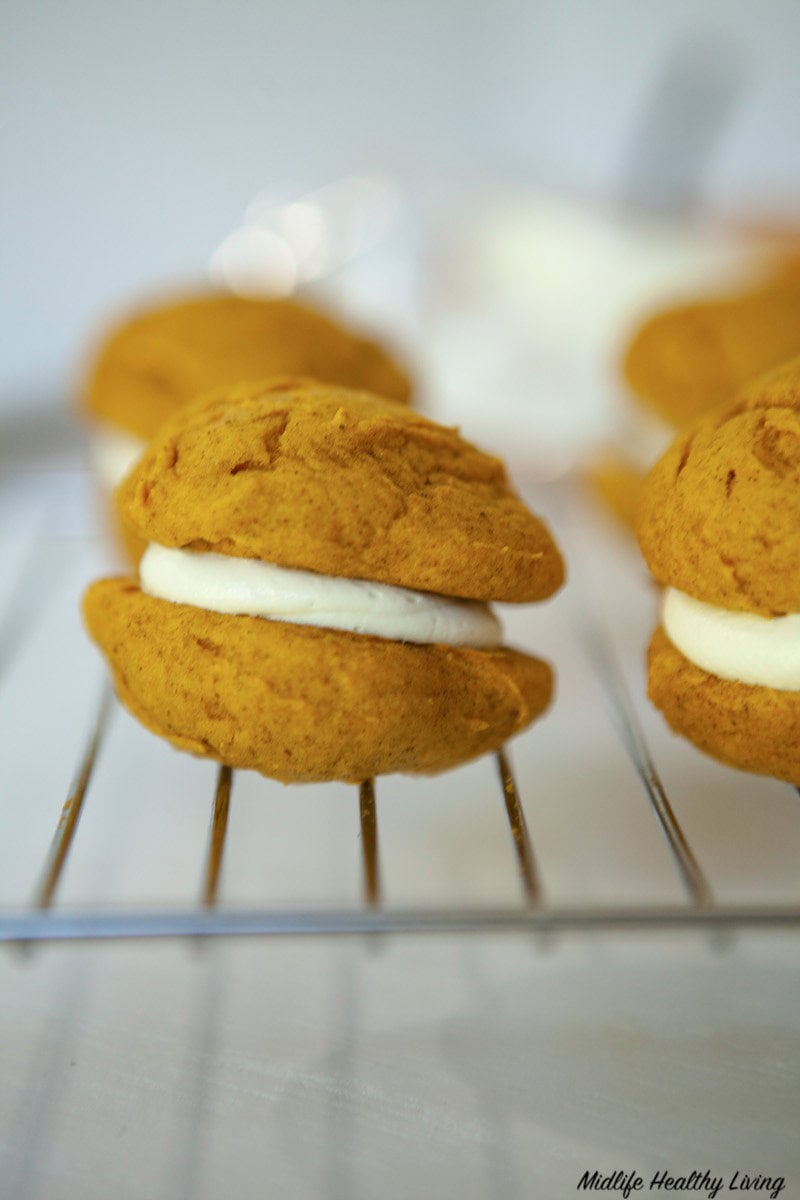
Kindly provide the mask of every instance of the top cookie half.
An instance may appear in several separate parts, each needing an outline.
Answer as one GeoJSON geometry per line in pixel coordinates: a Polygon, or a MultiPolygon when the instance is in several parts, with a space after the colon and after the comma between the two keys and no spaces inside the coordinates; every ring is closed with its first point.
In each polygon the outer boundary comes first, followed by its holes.
{"type": "Polygon", "coordinates": [[[147,440],[173,412],[200,393],[248,379],[259,379],[274,375],[296,374],[365,389],[395,400],[408,403],[411,390],[409,380],[398,364],[377,344],[356,334],[317,311],[294,301],[278,299],[254,299],[214,294],[192,297],[143,310],[115,330],[100,349],[85,386],[84,406],[95,416],[147,440]]]}
{"type": "Polygon", "coordinates": [[[644,485],[637,530],[642,551],[656,580],[716,606],[769,616],[800,611],[800,356],[752,382],[731,402],[683,431],[651,471],[644,485]]]}
{"type": "Polygon", "coordinates": [[[116,495],[122,520],[137,537],[169,547],[190,547],[338,576],[364,579],[469,599],[519,602],[542,599],[554,592],[563,580],[563,561],[546,527],[512,491],[501,463],[464,441],[455,430],[441,427],[403,406],[369,394],[290,377],[208,394],[185,408],[163,427],[116,495]]]}

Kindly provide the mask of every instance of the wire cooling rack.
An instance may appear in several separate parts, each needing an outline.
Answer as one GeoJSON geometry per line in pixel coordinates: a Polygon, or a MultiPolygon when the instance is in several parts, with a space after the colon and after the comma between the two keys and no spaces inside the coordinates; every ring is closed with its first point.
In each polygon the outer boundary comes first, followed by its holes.
{"type": "MultiPolygon", "coordinates": [[[[734,902],[716,897],[698,852],[677,816],[642,727],[641,708],[619,662],[614,641],[586,598],[595,584],[583,578],[583,601],[572,605],[572,633],[588,668],[593,672],[612,727],[638,783],[640,802],[647,805],[668,849],[680,899],[673,903],[654,902],[643,896],[621,903],[551,902],[543,885],[539,852],[526,820],[523,787],[518,786],[507,749],[495,755],[497,821],[504,821],[514,856],[508,859],[516,876],[516,899],[505,903],[420,903],[409,906],[387,901],[382,881],[380,823],[382,781],[365,780],[356,791],[361,881],[359,902],[343,906],[320,899],[308,905],[270,903],[234,907],[224,901],[220,883],[232,808],[236,805],[237,774],[225,766],[219,767],[210,797],[211,817],[203,861],[197,864],[195,897],[184,904],[164,906],[158,899],[130,906],[110,903],[60,904],[61,882],[74,848],[93,816],[85,802],[91,793],[95,811],[114,798],[102,795],[95,768],[102,755],[114,753],[108,743],[117,705],[106,683],[96,704],[85,744],[72,752],[77,766],[48,851],[42,846],[40,881],[27,901],[0,909],[0,941],[15,943],[146,938],[277,935],[369,935],[506,931],[551,932],[582,930],[774,927],[800,928],[800,902],[792,899],[734,902]]],[[[574,572],[573,548],[579,557],[595,537],[575,536],[586,516],[560,496],[563,523],[560,535],[574,572]]],[[[437,780],[417,780],[413,786],[435,792],[437,780]]],[[[35,553],[20,575],[31,574],[35,553]]],[[[800,823],[800,802],[792,792],[800,823]]],[[[580,752],[574,745],[566,753],[580,752]]]]}

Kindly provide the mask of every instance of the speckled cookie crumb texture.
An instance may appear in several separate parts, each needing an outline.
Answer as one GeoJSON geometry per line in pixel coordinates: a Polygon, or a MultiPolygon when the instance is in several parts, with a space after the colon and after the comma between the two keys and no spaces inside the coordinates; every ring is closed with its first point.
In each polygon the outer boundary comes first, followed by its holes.
{"type": "Polygon", "coordinates": [[[142,539],[174,547],[189,546],[339,576],[359,578],[478,600],[527,601],[548,597],[563,582],[563,561],[548,531],[511,490],[501,463],[464,441],[455,430],[443,428],[406,408],[368,394],[290,377],[212,394],[183,409],[160,433],[117,495],[124,522],[142,539]]]}
{"type": "Polygon", "coordinates": [[[243,380],[293,373],[367,390],[406,404],[412,390],[407,375],[386,351],[372,341],[354,334],[318,311],[293,301],[280,299],[254,299],[210,293],[148,308],[126,321],[103,343],[87,380],[83,401],[87,411],[148,441],[167,417],[203,391],[236,384],[243,380]]]}
{"type": "Polygon", "coordinates": [[[689,661],[670,642],[660,627],[653,636],[648,653],[649,680],[648,693],[651,700],[662,712],[673,731],[686,737],[700,749],[730,766],[800,785],[800,694],[750,686],[721,679],[706,672],[689,661]]]}
{"type": "Polygon", "coordinates": [[[130,579],[107,579],[92,585],[84,600],[84,615],[91,634],[108,656],[120,697],[145,726],[185,750],[290,783],[334,779],[352,782],[387,773],[436,773],[496,749],[534,720],[548,706],[552,674],[546,663],[513,650],[484,651],[440,646],[422,646],[247,617],[233,617],[169,603],[144,595],[130,579]]]}
{"type": "Polygon", "coordinates": [[[656,580],[720,607],[767,615],[800,611],[800,359],[794,359],[748,386],[735,400],[684,431],[649,474],[643,491],[637,530],[642,551],[656,580]]]}

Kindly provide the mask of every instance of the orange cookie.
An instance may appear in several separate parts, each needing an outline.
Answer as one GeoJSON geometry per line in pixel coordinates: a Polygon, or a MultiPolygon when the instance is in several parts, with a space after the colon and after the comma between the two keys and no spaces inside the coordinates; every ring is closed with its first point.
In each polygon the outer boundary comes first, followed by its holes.
{"type": "Polygon", "coordinates": [[[749,384],[735,400],[684,431],[647,477],[639,513],[638,534],[642,551],[656,580],[665,587],[661,629],[654,636],[649,655],[649,694],[674,729],[726,763],[800,784],[800,545],[800,357],[749,384]]]}
{"type": "Polygon", "coordinates": [[[367,390],[406,403],[411,393],[409,379],[395,361],[376,344],[357,335],[308,306],[287,299],[250,299],[221,293],[188,297],[140,311],[113,331],[100,348],[85,387],[84,404],[90,415],[146,441],[154,435],[166,418],[200,393],[274,375],[296,374],[367,390]]]}
{"type": "MultiPolygon", "coordinates": [[[[377,344],[357,335],[311,307],[284,299],[249,299],[221,293],[187,297],[140,311],[113,331],[100,348],[85,385],[82,403],[93,424],[91,454],[94,471],[104,492],[108,493],[121,481],[162,423],[193,398],[211,389],[287,373],[306,375],[352,387],[361,387],[405,404],[412,388],[404,371],[377,344]]],[[[145,545],[129,532],[117,528],[129,559],[136,563],[145,545]]]]}
{"type": "Polygon", "coordinates": [[[103,580],[89,588],[84,604],[87,625],[111,663],[120,696],[145,725],[181,747],[288,782],[336,779],[355,781],[388,772],[437,772],[497,748],[545,709],[551,694],[551,670],[545,663],[500,645],[486,601],[540,599],[555,591],[563,577],[562,561],[548,531],[510,490],[502,465],[443,428],[388,400],[308,380],[286,379],[205,396],[169,421],[117,495],[128,528],[152,544],[141,564],[143,587],[131,580],[103,580]]]}
{"type": "Polygon", "coordinates": [[[643,473],[622,454],[615,454],[609,450],[586,468],[585,479],[591,490],[619,523],[631,530],[634,529],[637,509],[640,501],[643,473]]]}
{"type": "Polygon", "coordinates": [[[634,337],[626,353],[623,370],[634,397],[677,429],[732,397],[738,389],[757,376],[800,352],[800,266],[795,262],[761,284],[738,293],[672,308],[650,318],[634,337]]]}
{"type": "Polygon", "coordinates": [[[685,737],[706,753],[732,767],[758,774],[766,774],[800,786],[800,691],[751,686],[721,678],[695,665],[675,647],[660,627],[654,634],[648,652],[648,695],[675,732],[685,737]]]}
{"type": "Polygon", "coordinates": [[[586,472],[602,502],[625,524],[633,529],[636,509],[646,472],[668,445],[673,433],[733,397],[742,385],[800,352],[800,263],[786,258],[781,267],[746,289],[666,309],[650,317],[635,334],[624,355],[623,374],[634,402],[624,415],[625,431],[619,434],[618,447],[586,472]]]}

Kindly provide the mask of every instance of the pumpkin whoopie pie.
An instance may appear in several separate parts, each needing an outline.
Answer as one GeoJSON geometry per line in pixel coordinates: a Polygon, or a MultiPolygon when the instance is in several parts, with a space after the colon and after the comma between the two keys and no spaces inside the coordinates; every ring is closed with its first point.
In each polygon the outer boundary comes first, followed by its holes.
{"type": "MultiPolygon", "coordinates": [[[[300,375],[367,390],[407,404],[412,386],[400,365],[376,343],[361,336],[316,309],[293,300],[211,293],[187,295],[140,309],[117,325],[103,340],[89,369],[80,402],[91,423],[91,458],[101,486],[109,493],[122,479],[164,421],[198,394],[246,381],[287,374],[300,375]]],[[[143,548],[135,539],[125,537],[126,548],[134,563],[143,548]]]]}
{"type": "Polygon", "coordinates": [[[632,529],[644,476],[651,465],[664,452],[675,432],[733,398],[748,382],[800,352],[800,260],[784,257],[744,287],[663,309],[653,314],[637,329],[625,351],[622,368],[630,401],[618,441],[588,471],[596,492],[615,516],[632,529]]]}
{"type": "Polygon", "coordinates": [[[116,495],[123,520],[149,547],[141,562],[141,582],[122,577],[99,581],[88,590],[83,607],[90,632],[110,661],[120,698],[147,727],[184,749],[287,782],[362,779],[391,772],[436,773],[497,748],[546,709],[551,693],[551,668],[544,662],[503,646],[488,600],[520,602],[546,598],[563,582],[562,559],[548,531],[511,490],[501,463],[408,408],[371,394],[289,377],[212,393],[186,407],[164,426],[116,495]]]}
{"type": "Polygon", "coordinates": [[[734,400],[682,432],[646,478],[638,522],[639,542],[650,569],[665,590],[661,622],[649,649],[649,695],[674,730],[726,764],[800,784],[800,358],[796,358],[748,385],[734,400]]]}

